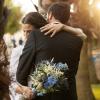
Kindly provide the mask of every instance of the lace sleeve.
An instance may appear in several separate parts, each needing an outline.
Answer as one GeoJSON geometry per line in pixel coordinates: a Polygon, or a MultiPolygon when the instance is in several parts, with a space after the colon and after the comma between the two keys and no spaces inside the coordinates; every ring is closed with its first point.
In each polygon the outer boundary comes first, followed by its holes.
{"type": "Polygon", "coordinates": [[[8,62],[6,51],[7,50],[6,45],[3,39],[1,37],[0,40],[0,94],[6,95],[5,94],[9,93],[10,77],[9,78],[8,67],[7,69],[8,66],[6,65],[10,64],[8,62]]]}
{"type": "Polygon", "coordinates": [[[3,39],[1,39],[0,42],[0,66],[2,66],[3,67],[8,65],[9,64],[7,56],[7,48],[3,39]]]}

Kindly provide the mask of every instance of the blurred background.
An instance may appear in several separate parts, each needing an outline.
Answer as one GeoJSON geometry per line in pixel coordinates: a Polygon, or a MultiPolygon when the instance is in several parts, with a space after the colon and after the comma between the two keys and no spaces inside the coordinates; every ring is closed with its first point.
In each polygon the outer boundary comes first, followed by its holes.
{"type": "MultiPolygon", "coordinates": [[[[87,36],[87,38],[88,39],[84,40],[84,45],[82,49],[80,63],[77,76],[77,84],[78,100],[100,100],[100,0],[69,0],[71,6],[71,23],[73,27],[78,27],[82,29],[87,36]]],[[[7,10],[8,16],[7,24],[5,26],[4,24],[5,30],[4,39],[8,48],[8,52],[10,56],[11,52],[12,48],[14,48],[14,45],[18,46],[19,40],[24,40],[22,32],[20,28],[21,26],[20,27],[22,17],[29,12],[34,11],[36,11],[36,7],[35,6],[39,7],[41,10],[41,8],[38,2],[40,2],[37,0],[0,0],[4,2],[4,4],[5,8],[2,7],[3,3],[0,3],[0,21],[2,17],[2,10],[5,9],[7,10]]],[[[1,27],[0,25],[0,28],[4,27],[3,26],[1,27]]],[[[1,35],[2,33],[2,32],[0,33],[1,35]]]]}

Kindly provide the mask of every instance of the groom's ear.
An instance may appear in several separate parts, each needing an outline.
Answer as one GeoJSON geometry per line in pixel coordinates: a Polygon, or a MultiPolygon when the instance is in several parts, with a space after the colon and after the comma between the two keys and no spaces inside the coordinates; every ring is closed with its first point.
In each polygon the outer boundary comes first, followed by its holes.
{"type": "Polygon", "coordinates": [[[47,14],[47,18],[50,23],[53,17],[52,12],[50,12],[47,14]]]}

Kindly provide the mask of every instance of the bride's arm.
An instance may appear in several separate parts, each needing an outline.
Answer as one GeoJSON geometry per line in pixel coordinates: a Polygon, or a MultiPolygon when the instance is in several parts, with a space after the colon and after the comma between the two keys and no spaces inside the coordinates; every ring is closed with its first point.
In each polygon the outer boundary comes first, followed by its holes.
{"type": "Polygon", "coordinates": [[[55,22],[48,24],[44,26],[41,28],[40,29],[42,33],[43,31],[45,35],[49,35],[49,33],[52,38],[55,34],[56,36],[56,33],[62,30],[71,32],[76,35],[83,39],[83,40],[87,38],[87,37],[80,28],[74,28],[70,26],[63,24],[59,22],[55,22]]]}
{"type": "Polygon", "coordinates": [[[69,26],[62,24],[64,25],[62,30],[69,31],[83,39],[83,40],[87,38],[88,37],[84,34],[86,33],[83,33],[83,30],[79,28],[74,28],[70,26],[69,26]]]}

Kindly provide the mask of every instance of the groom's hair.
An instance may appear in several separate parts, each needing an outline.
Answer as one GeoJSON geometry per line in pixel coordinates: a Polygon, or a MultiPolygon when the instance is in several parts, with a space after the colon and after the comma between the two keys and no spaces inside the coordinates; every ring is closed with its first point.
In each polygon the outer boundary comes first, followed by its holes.
{"type": "Polygon", "coordinates": [[[58,3],[54,3],[49,7],[48,11],[48,15],[49,13],[53,13],[51,14],[55,17],[54,18],[58,20],[64,24],[66,24],[67,23],[70,16],[70,5],[68,3],[62,2],[56,2],[58,3]]]}

